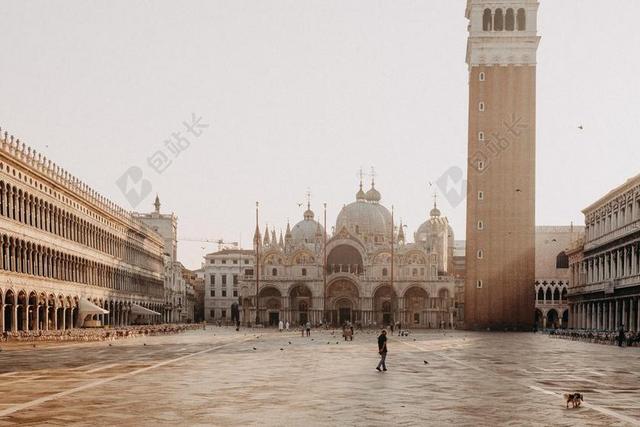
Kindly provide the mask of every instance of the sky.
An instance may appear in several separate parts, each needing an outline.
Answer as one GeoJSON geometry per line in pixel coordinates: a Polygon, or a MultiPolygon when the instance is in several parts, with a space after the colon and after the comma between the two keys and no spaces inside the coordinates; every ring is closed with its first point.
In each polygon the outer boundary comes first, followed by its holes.
{"type": "MultiPolygon", "coordinates": [[[[427,217],[438,185],[428,186],[453,167],[466,171],[468,103],[465,0],[365,0],[57,1],[3,1],[0,43],[0,126],[128,210],[151,212],[154,195],[159,194],[163,211],[178,215],[179,259],[189,268],[199,268],[203,254],[216,250],[219,245],[198,240],[222,240],[250,247],[255,223],[255,201],[260,201],[260,223],[281,229],[302,219],[307,190],[318,219],[326,201],[329,230],[342,206],[355,200],[360,167],[365,171],[366,188],[372,166],[383,205],[393,207],[411,235],[427,217]],[[123,190],[141,192],[145,199],[126,197],[123,190]],[[133,173],[134,180],[125,185],[121,178],[133,173]]],[[[581,209],[639,172],[640,64],[639,1],[617,0],[612,8],[594,0],[542,0],[538,20],[541,43],[538,51],[536,224],[545,225],[584,224],[581,209]]],[[[452,203],[440,195],[439,208],[448,217],[458,239],[465,239],[465,203],[452,203]]]]}

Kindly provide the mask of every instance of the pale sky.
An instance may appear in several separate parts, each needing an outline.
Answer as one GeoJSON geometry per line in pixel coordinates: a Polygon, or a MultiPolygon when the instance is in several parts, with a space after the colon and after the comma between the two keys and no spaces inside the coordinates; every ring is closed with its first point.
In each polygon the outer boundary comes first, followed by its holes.
{"type": "MultiPolygon", "coordinates": [[[[157,192],[164,212],[173,211],[179,216],[179,238],[240,240],[250,248],[256,199],[261,202],[261,220],[284,230],[288,217],[293,224],[301,219],[306,189],[312,189],[312,208],[320,218],[322,202],[327,202],[329,230],[342,206],[356,198],[358,169],[375,166],[377,187],[387,208],[392,204],[411,235],[426,218],[433,200],[427,186],[453,165],[466,170],[468,85],[465,58],[466,37],[465,0],[333,0],[117,1],[3,1],[0,43],[0,125],[126,209],[149,212],[157,192]],[[209,126],[158,175],[146,162],[159,149],[170,155],[163,142],[174,132],[184,132],[182,121],[190,122],[193,113],[209,126]],[[153,192],[134,209],[115,183],[130,166],[140,166],[153,192]]],[[[539,19],[537,158],[537,225],[563,225],[584,222],[580,210],[639,171],[640,34],[637,30],[640,1],[618,0],[610,5],[596,0],[541,0],[539,19]]],[[[203,254],[218,249],[216,244],[180,242],[179,259],[189,268],[199,268],[203,254]]],[[[440,196],[439,208],[448,216],[458,239],[465,239],[465,203],[453,206],[440,196]]]]}

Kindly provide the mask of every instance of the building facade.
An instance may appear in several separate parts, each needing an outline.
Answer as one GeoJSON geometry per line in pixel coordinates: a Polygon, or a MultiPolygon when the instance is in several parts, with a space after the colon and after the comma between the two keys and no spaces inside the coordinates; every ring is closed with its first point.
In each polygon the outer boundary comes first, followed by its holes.
{"type": "Polygon", "coordinates": [[[150,213],[133,213],[134,217],[139,221],[145,224],[161,236],[164,243],[164,305],[162,311],[162,315],[164,323],[173,323],[186,321],[187,316],[184,304],[187,298],[186,289],[184,284],[183,271],[184,267],[178,262],[177,255],[177,217],[174,213],[164,214],[160,212],[161,204],[157,194],[154,204],[154,211],[150,213]]]}
{"type": "Polygon", "coordinates": [[[302,220],[292,227],[288,223],[284,234],[277,237],[274,229],[265,228],[264,236],[257,227],[254,237],[255,250],[259,253],[259,279],[252,275],[245,275],[240,286],[241,310],[244,322],[255,322],[256,318],[265,325],[275,325],[281,320],[296,325],[302,323],[342,325],[346,322],[367,326],[382,326],[400,322],[405,327],[451,327],[456,325],[455,295],[457,282],[452,273],[454,232],[435,205],[426,221],[415,231],[413,243],[405,241],[404,225],[394,226],[391,212],[380,203],[381,195],[372,181],[371,189],[365,193],[361,184],[355,200],[342,208],[337,218],[334,235],[327,235],[323,224],[315,219],[315,214],[308,205],[302,220]]]}
{"type": "Polygon", "coordinates": [[[163,241],[158,234],[133,218],[130,213],[119,207],[61,168],[5,132],[0,141],[0,331],[64,330],[85,325],[126,325],[137,321],[146,308],[160,312],[163,302],[163,241]],[[108,312],[96,315],[96,306],[108,312]]]}
{"type": "Polygon", "coordinates": [[[203,267],[204,289],[204,317],[207,322],[221,322],[226,324],[231,321],[231,304],[239,302],[239,288],[241,279],[254,276],[255,253],[253,250],[236,249],[224,249],[206,255],[203,267]]]}
{"type": "Polygon", "coordinates": [[[572,225],[568,226],[536,226],[536,256],[535,281],[534,288],[536,297],[535,306],[536,329],[555,328],[567,328],[569,320],[568,293],[570,281],[569,258],[566,251],[584,232],[584,227],[572,225]]]}
{"type": "Polygon", "coordinates": [[[571,276],[569,292],[570,328],[616,331],[620,326],[627,330],[639,331],[640,322],[640,174],[616,188],[582,211],[585,217],[585,230],[583,238],[579,239],[568,252],[571,276]]]}
{"type": "Polygon", "coordinates": [[[536,58],[539,39],[537,32],[537,14],[539,4],[537,0],[468,0],[466,10],[469,33],[466,59],[469,70],[469,102],[466,251],[465,324],[469,329],[532,329],[534,321],[534,296],[530,289],[535,277],[535,139],[536,117],[536,58]]]}

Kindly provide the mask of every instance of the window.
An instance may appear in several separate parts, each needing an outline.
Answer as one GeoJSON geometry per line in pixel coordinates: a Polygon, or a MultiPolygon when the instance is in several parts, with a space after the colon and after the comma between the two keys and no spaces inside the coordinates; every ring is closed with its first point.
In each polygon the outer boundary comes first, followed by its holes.
{"type": "Polygon", "coordinates": [[[244,262],[245,265],[248,265],[249,264],[249,260],[247,259],[245,259],[244,262]]]}
{"type": "Polygon", "coordinates": [[[478,107],[480,112],[484,112],[485,110],[485,103],[481,101],[480,103],[479,101],[478,107]]]}
{"type": "Polygon", "coordinates": [[[478,200],[484,200],[484,192],[482,191],[478,191],[478,200]]]}
{"type": "Polygon", "coordinates": [[[412,275],[413,277],[417,277],[418,273],[418,269],[417,268],[413,268],[412,271],[412,275]]]}
{"type": "Polygon", "coordinates": [[[520,31],[525,31],[526,29],[526,18],[525,9],[521,8],[517,10],[517,30],[520,31]]]}
{"type": "Polygon", "coordinates": [[[514,31],[515,27],[515,16],[514,11],[512,8],[508,8],[506,12],[505,29],[508,31],[514,31]]]}
{"type": "Polygon", "coordinates": [[[236,297],[238,296],[238,291],[239,290],[235,289],[233,291],[233,296],[236,297]]]}
{"type": "Polygon", "coordinates": [[[246,277],[247,276],[253,276],[253,269],[245,269],[244,273],[246,277]]]}
{"type": "Polygon", "coordinates": [[[233,285],[238,285],[238,276],[237,274],[233,274],[233,285]]]}
{"type": "Polygon", "coordinates": [[[226,297],[227,296],[227,292],[226,289],[223,289],[222,292],[222,297],[226,297]]]}
{"type": "Polygon", "coordinates": [[[210,290],[210,295],[211,297],[215,297],[215,290],[213,289],[210,290]]]}
{"type": "Polygon", "coordinates": [[[485,136],[484,132],[480,131],[478,134],[478,140],[481,142],[485,141],[485,136]]]}
{"type": "Polygon", "coordinates": [[[485,168],[485,162],[482,160],[478,160],[477,163],[477,167],[478,171],[483,171],[485,168]]]}
{"type": "Polygon", "coordinates": [[[210,262],[210,264],[215,264],[215,259],[211,259],[210,262]]]}
{"type": "Polygon", "coordinates": [[[273,268],[272,271],[272,276],[277,276],[277,268],[273,268]]]}
{"type": "Polygon", "coordinates": [[[483,230],[484,228],[484,224],[482,220],[481,220],[477,222],[477,229],[479,230],[483,230]]]}
{"type": "Polygon", "coordinates": [[[388,270],[387,268],[383,268],[382,271],[382,276],[387,276],[388,274],[388,270]]]}
{"type": "Polygon", "coordinates": [[[211,318],[215,318],[215,310],[210,310],[210,316],[211,318]]]}
{"type": "Polygon", "coordinates": [[[221,312],[221,316],[223,319],[226,318],[226,310],[222,310],[221,312]]]}
{"type": "Polygon", "coordinates": [[[228,275],[224,274],[220,277],[222,278],[221,284],[222,282],[222,285],[226,285],[227,283],[227,276],[228,275]]]}
{"type": "Polygon", "coordinates": [[[504,19],[503,10],[501,9],[496,9],[495,13],[494,14],[494,30],[497,31],[503,31],[504,27],[504,19]]]}
{"type": "Polygon", "coordinates": [[[216,278],[215,274],[212,274],[210,277],[210,283],[211,285],[215,285],[216,283],[215,277],[216,278]]]}
{"type": "Polygon", "coordinates": [[[222,261],[221,259],[221,264],[226,264],[226,260],[224,258],[222,261]]]}
{"type": "Polygon", "coordinates": [[[492,14],[491,10],[487,8],[487,9],[484,10],[483,17],[483,31],[491,31],[492,29],[492,14]]]}
{"type": "Polygon", "coordinates": [[[238,260],[234,259],[233,261],[234,262],[232,263],[237,265],[238,264],[238,260]]]}
{"type": "Polygon", "coordinates": [[[478,289],[482,289],[483,287],[483,281],[481,280],[477,280],[476,284],[476,288],[478,289]]]}
{"type": "Polygon", "coordinates": [[[302,268],[301,272],[302,276],[307,276],[307,270],[306,268],[302,268]]]}
{"type": "Polygon", "coordinates": [[[484,82],[486,77],[485,72],[480,72],[479,75],[479,81],[484,82]]]}
{"type": "Polygon", "coordinates": [[[561,269],[565,269],[569,268],[569,259],[565,252],[563,251],[557,255],[556,262],[556,268],[561,269]]]}
{"type": "Polygon", "coordinates": [[[483,259],[483,250],[481,249],[477,251],[477,258],[479,259],[483,259]]]}

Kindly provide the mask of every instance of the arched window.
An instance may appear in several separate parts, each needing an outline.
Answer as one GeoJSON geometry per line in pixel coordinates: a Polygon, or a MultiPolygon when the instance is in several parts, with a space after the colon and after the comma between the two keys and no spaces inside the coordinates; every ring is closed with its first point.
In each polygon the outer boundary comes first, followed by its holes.
{"type": "Polygon", "coordinates": [[[560,268],[565,269],[569,268],[569,259],[565,252],[563,251],[557,255],[556,262],[556,268],[560,268]]]}
{"type": "Polygon", "coordinates": [[[383,268],[382,271],[382,276],[387,276],[388,274],[388,270],[387,268],[383,268]]]}
{"type": "Polygon", "coordinates": [[[546,292],[546,302],[549,303],[552,301],[552,292],[550,288],[548,288],[546,292]]]}
{"type": "Polygon", "coordinates": [[[272,276],[277,276],[277,268],[273,268],[272,271],[272,276]]]}
{"type": "Polygon", "coordinates": [[[503,10],[501,9],[496,9],[494,17],[494,30],[497,31],[503,31],[504,29],[504,19],[503,10]]]}
{"type": "Polygon", "coordinates": [[[491,31],[492,29],[492,16],[491,11],[490,9],[486,9],[484,10],[483,19],[483,31],[491,31]]]}
{"type": "Polygon", "coordinates": [[[537,295],[538,302],[542,303],[543,300],[544,302],[544,292],[542,288],[539,288],[537,295]]]}
{"type": "Polygon", "coordinates": [[[514,9],[510,8],[506,10],[505,29],[508,31],[514,31],[515,27],[515,18],[514,9]]]}
{"type": "Polygon", "coordinates": [[[526,29],[526,15],[524,7],[517,10],[517,30],[520,31],[525,31],[526,29]]]}

